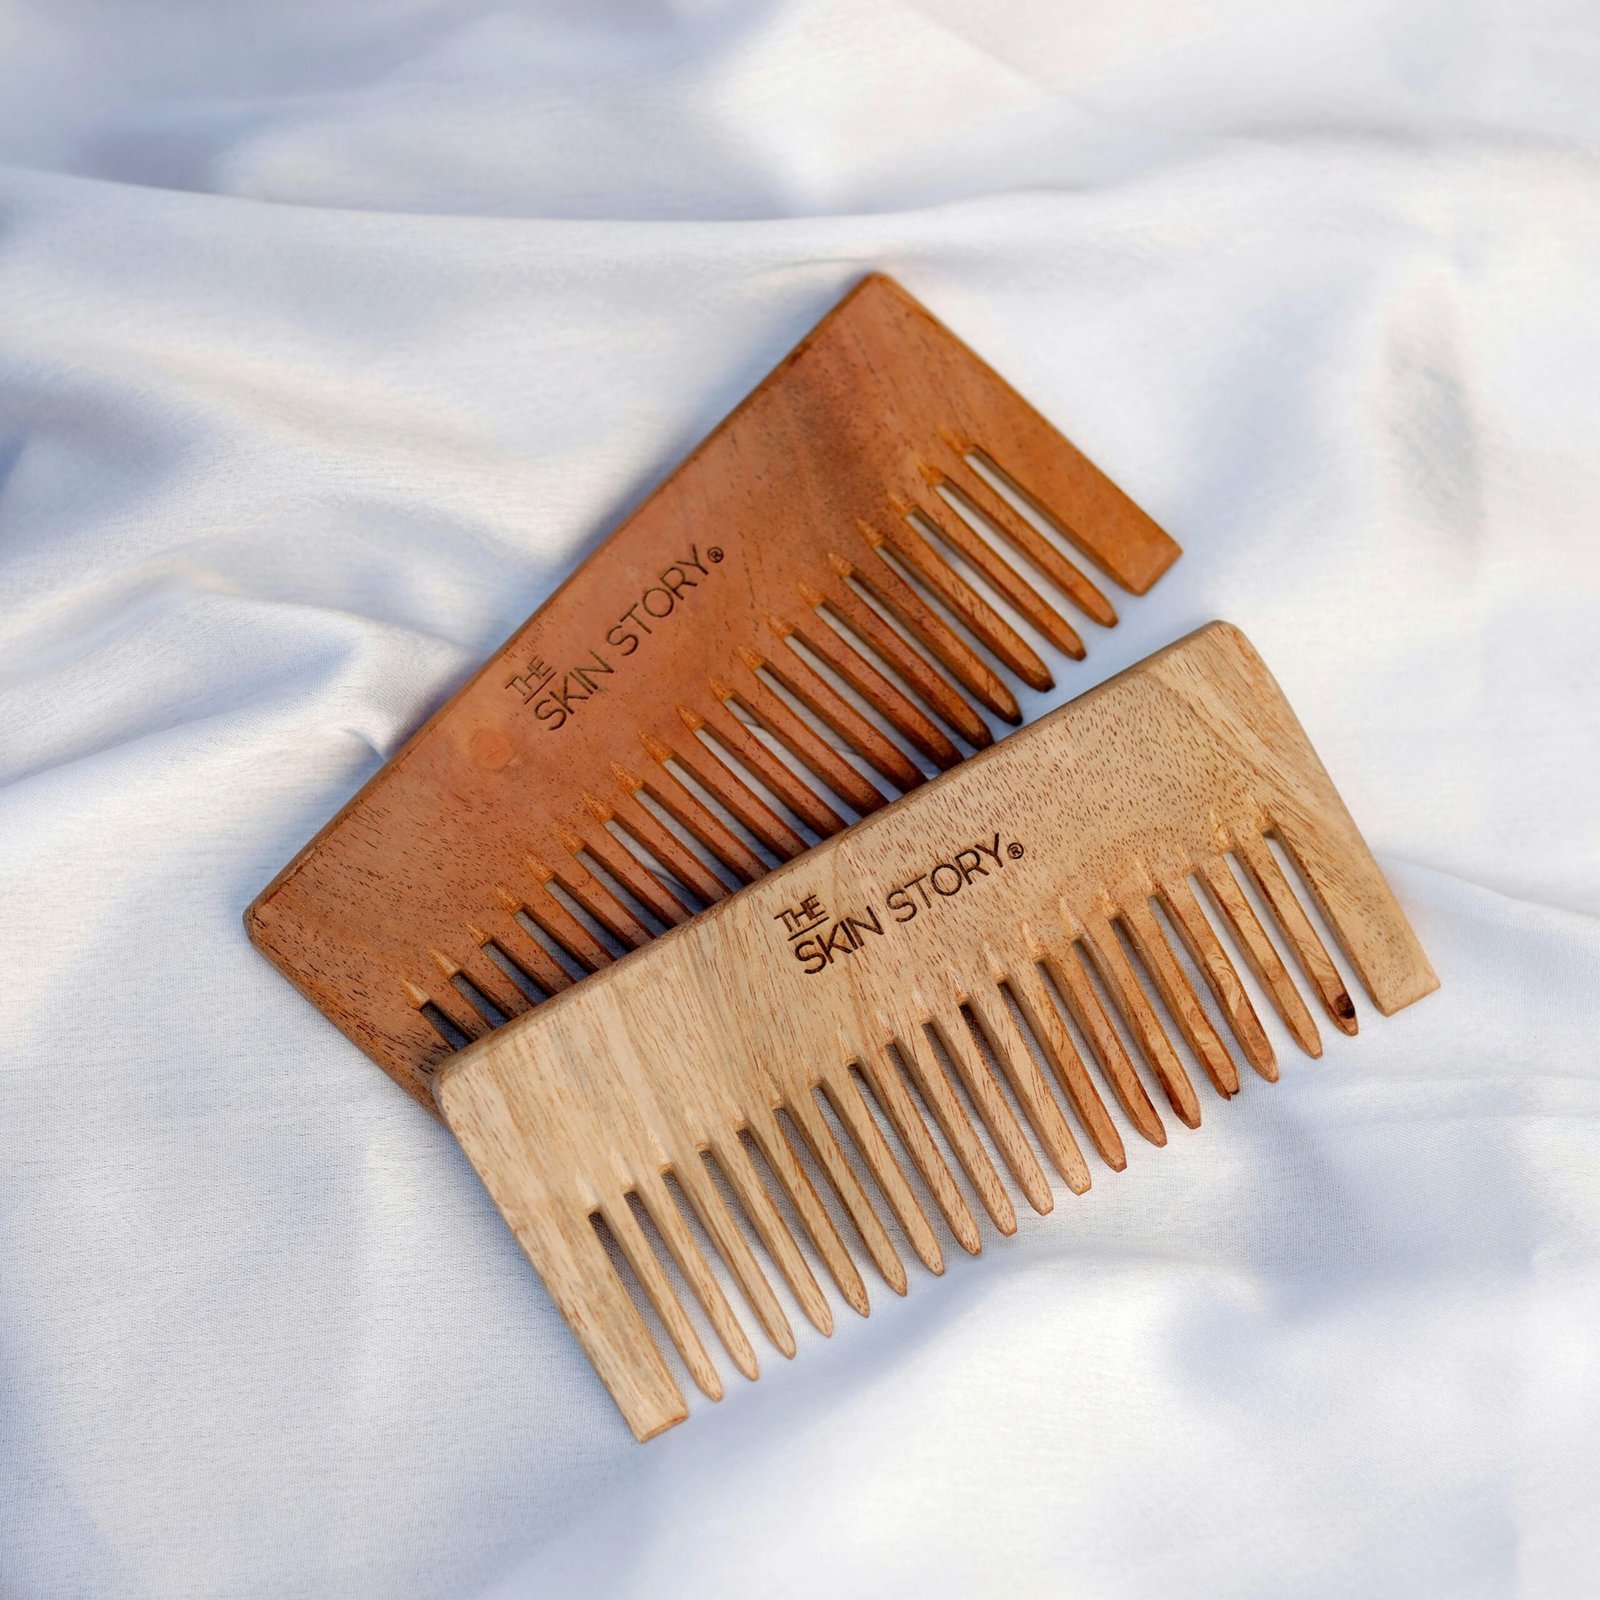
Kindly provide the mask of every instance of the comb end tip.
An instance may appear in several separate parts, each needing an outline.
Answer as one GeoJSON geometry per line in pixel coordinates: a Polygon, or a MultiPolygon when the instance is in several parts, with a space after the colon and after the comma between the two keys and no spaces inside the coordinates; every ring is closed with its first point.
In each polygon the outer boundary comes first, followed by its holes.
{"type": "Polygon", "coordinates": [[[1398,989],[1373,998],[1379,1012],[1386,1018],[1440,990],[1441,982],[1431,965],[1418,949],[1414,954],[1407,981],[1398,989]]]}
{"type": "Polygon", "coordinates": [[[676,1409],[660,1413],[648,1419],[636,1418],[630,1415],[626,1419],[637,1442],[641,1444],[646,1443],[675,1426],[687,1420],[689,1413],[686,1405],[680,1404],[676,1409]]]}
{"type": "Polygon", "coordinates": [[[1183,548],[1145,513],[1134,508],[1144,536],[1142,557],[1136,566],[1128,567],[1116,574],[1116,581],[1128,592],[1137,596],[1145,595],[1183,554],[1183,548]]]}

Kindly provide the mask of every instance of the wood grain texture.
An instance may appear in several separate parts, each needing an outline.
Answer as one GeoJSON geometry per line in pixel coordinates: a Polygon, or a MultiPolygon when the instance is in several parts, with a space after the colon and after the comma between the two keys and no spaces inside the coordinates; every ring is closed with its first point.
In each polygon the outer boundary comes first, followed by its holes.
{"type": "Polygon", "coordinates": [[[717,807],[781,860],[845,825],[840,802],[864,813],[922,781],[914,753],[945,767],[991,737],[975,706],[1016,721],[1018,704],[996,667],[1045,686],[1049,668],[958,570],[966,560],[1067,655],[1084,649],[1064,603],[1098,626],[1116,621],[1111,604],[1068,547],[1126,589],[1142,593],[1178,555],[1178,546],[997,375],[887,277],[865,279],[289,865],[248,911],[249,937],[340,1028],[431,1110],[428,1072],[455,1047],[611,960],[610,939],[630,948],[761,874],[767,863],[717,807]],[[976,451],[1053,518],[1060,542],[1045,539],[992,488],[971,460],[976,451]],[[984,533],[952,511],[947,494],[991,519],[984,533]],[[867,701],[894,732],[877,728],[828,675],[867,701]],[[815,728],[811,717],[867,763],[864,774],[815,728]],[[784,816],[739,773],[741,763],[791,815],[784,816]],[[949,607],[944,618],[915,583],[949,607]]]}
{"type": "MultiPolygon", "coordinates": [[[[1268,839],[1285,851],[1378,1009],[1386,1015],[1430,992],[1438,982],[1408,923],[1279,689],[1238,631],[1214,623],[1011,737],[452,1059],[436,1079],[442,1111],[638,1437],[647,1438],[686,1415],[684,1400],[594,1231],[592,1217],[620,1215],[632,1195],[659,1193],[664,1174],[697,1173],[708,1150],[721,1160],[751,1137],[779,1186],[769,1195],[753,1171],[740,1175],[749,1225],[765,1240],[785,1226],[773,1202],[787,1202],[849,1302],[866,1309],[859,1257],[897,1293],[911,1281],[885,1217],[931,1271],[941,1270],[938,1213],[964,1248],[976,1249],[971,1210],[930,1135],[936,1125],[974,1195],[1004,1233],[1016,1226],[1010,1200],[975,1131],[983,1125],[1020,1193],[1041,1212],[1055,1203],[1033,1142],[1074,1192],[1091,1177],[1077,1133],[1115,1169],[1124,1156],[1100,1094],[1107,1083],[1148,1139],[1166,1132],[1103,1007],[1102,993],[1138,1047],[1139,1062],[1183,1122],[1199,1123],[1203,1106],[1183,1054],[1225,1100],[1240,1083],[1234,1053],[1269,1077],[1277,1068],[1232,956],[1190,885],[1198,880],[1302,1046],[1321,1048],[1276,948],[1286,943],[1333,1020],[1353,1029],[1356,1011],[1268,839]],[[826,1174],[856,1235],[847,1243],[818,1203],[809,1171],[826,1174]],[[917,1122],[899,1157],[880,1135],[862,1087],[874,1093],[888,1127],[917,1122]],[[1216,998],[1232,1049],[1201,1004],[1179,949],[1216,998]],[[1239,884],[1253,877],[1274,926],[1263,928],[1239,884]],[[1072,1016],[1094,1059],[1091,1072],[1064,1025],[1072,1016]],[[916,1174],[937,1203],[928,1215],[908,1180],[916,1174]]],[[[678,1294],[650,1264],[642,1287],[682,1350],[678,1294]]],[[[683,1357],[706,1394],[722,1392],[708,1354],[683,1357]]],[[[751,1369],[743,1333],[724,1342],[737,1367],[751,1369]]],[[[792,1282],[801,1241],[788,1239],[779,1258],[792,1282]]],[[[751,1264],[740,1254],[727,1265],[746,1290],[751,1264]]]]}

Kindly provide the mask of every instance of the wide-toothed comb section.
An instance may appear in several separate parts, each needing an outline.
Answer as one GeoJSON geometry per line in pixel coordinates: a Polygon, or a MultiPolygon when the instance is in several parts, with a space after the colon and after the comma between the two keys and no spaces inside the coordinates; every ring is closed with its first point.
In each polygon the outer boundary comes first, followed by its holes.
{"type": "Polygon", "coordinates": [[[455,1048],[598,967],[925,780],[994,738],[987,719],[1020,720],[1016,685],[1049,686],[1047,655],[1082,656],[1086,629],[1115,622],[1107,581],[1140,593],[1177,557],[1177,546],[988,367],[887,278],[861,283],[366,787],[259,899],[247,919],[252,938],[328,1015],[426,1105],[430,1071],[455,1048]]]}
{"type": "Polygon", "coordinates": [[[1353,1032],[1355,1008],[1307,905],[1330,927],[1378,1008],[1386,1014],[1428,993],[1437,982],[1404,917],[1282,696],[1242,636],[1216,623],[946,774],[463,1053],[439,1075],[440,1107],[638,1435],[645,1438],[684,1415],[683,1395],[638,1308],[647,1309],[701,1390],[721,1395],[720,1359],[695,1330],[687,1296],[736,1368],[753,1376],[757,1357],[736,1300],[784,1355],[795,1343],[774,1294],[783,1285],[818,1327],[832,1327],[822,1284],[863,1312],[872,1281],[905,1293],[916,1262],[942,1272],[946,1238],[976,1253],[985,1216],[1002,1235],[1016,1230],[1016,1196],[1041,1213],[1090,1185],[1092,1155],[1115,1171],[1127,1165],[1124,1129],[1165,1144],[1164,1104],[1182,1124],[1199,1125],[1207,1096],[1233,1097],[1244,1066],[1271,1080],[1279,1071],[1246,971],[1293,1038],[1312,1055],[1322,1046],[1291,967],[1335,1026],[1353,1032]],[[612,1257],[594,1245],[597,1220],[621,1249],[612,1257]],[[707,1254],[718,1258],[737,1294],[730,1300],[707,1254]],[[726,1184],[705,1180],[709,1154],[726,1184]]]}

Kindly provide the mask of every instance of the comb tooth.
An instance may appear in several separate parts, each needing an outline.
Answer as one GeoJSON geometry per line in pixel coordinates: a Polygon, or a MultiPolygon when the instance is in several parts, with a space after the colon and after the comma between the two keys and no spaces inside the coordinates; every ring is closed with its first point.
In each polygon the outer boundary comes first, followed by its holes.
{"type": "Polygon", "coordinates": [[[722,694],[730,692],[723,685],[713,685],[718,692],[718,709],[707,716],[707,724],[728,749],[807,826],[825,837],[837,832],[845,826],[844,819],[804,783],[734,716],[723,703],[722,694]]]}
{"type": "MultiPolygon", "coordinates": [[[[554,994],[569,986],[572,980],[569,974],[513,915],[496,928],[495,941],[510,958],[547,994],[554,994]]],[[[501,897],[509,912],[524,911],[523,900],[506,892],[501,897]]]]}
{"type": "Polygon", "coordinates": [[[1103,1072],[1128,1117],[1147,1141],[1160,1147],[1167,1142],[1167,1134],[1144,1087],[1073,946],[1059,948],[1047,944],[1045,960],[1069,1011],[1094,1051],[1103,1072]]]}
{"type": "Polygon", "coordinates": [[[787,1281],[805,1315],[823,1335],[831,1335],[834,1326],[831,1310],[810,1268],[736,1136],[714,1145],[711,1153],[752,1222],[763,1243],[787,1281]]]}
{"type": "Polygon", "coordinates": [[[887,538],[888,546],[904,559],[943,602],[984,645],[1010,669],[1036,690],[1048,690],[1054,682],[1042,659],[1013,627],[956,572],[911,523],[896,517],[887,538]]]}
{"type": "Polygon", "coordinates": [[[1322,1055],[1320,1036],[1308,1008],[1288,974],[1279,955],[1225,860],[1219,857],[1202,863],[1197,867],[1211,897],[1287,1028],[1306,1053],[1314,1058],[1322,1055]]]}
{"type": "MultiPolygon", "coordinates": [[[[787,649],[765,663],[781,684],[814,712],[862,755],[881,775],[903,791],[919,786],[924,780],[923,774],[894,743],[835,691],[796,650],[787,649]]],[[[770,619],[775,632],[786,640],[798,630],[779,619],[770,619]]]]}
{"type": "Polygon", "coordinates": [[[603,1217],[697,1386],[711,1400],[721,1400],[724,1391],[720,1376],[625,1198],[602,1206],[603,1217]]]}
{"type": "Polygon", "coordinates": [[[1120,1135],[1088,1073],[1076,1047],[1046,989],[1035,965],[1028,963],[1007,979],[1019,1008],[1047,1056],[1081,1123],[1100,1155],[1113,1170],[1122,1171],[1126,1165],[1126,1152],[1120,1135]]]}
{"type": "Polygon", "coordinates": [[[855,768],[793,712],[752,670],[752,681],[733,696],[734,703],[756,722],[762,725],[822,782],[863,815],[882,807],[885,798],[855,768]]]}
{"type": "Polygon", "coordinates": [[[1083,939],[1108,990],[1123,1015],[1179,1118],[1190,1128],[1199,1127],[1201,1117],[1199,1103],[1191,1083],[1124,952],[1114,929],[1102,914],[1086,918],[1083,939]]]}
{"type": "Polygon", "coordinates": [[[936,493],[917,505],[917,512],[951,545],[979,570],[1008,602],[1063,653],[1080,661],[1086,653],[1081,636],[1000,554],[971,524],[936,493]]]}
{"type": "Polygon", "coordinates": [[[661,1180],[652,1176],[639,1184],[636,1192],[711,1324],[739,1371],[751,1381],[760,1376],[755,1352],[688,1227],[674,1198],[661,1180]]]}
{"type": "Polygon", "coordinates": [[[994,1055],[1058,1173],[1074,1193],[1082,1194],[1091,1186],[1091,1176],[1076,1141],[1055,1098],[1051,1094],[1026,1043],[997,990],[973,994],[967,1003],[994,1055]]]}
{"type": "Polygon", "coordinates": [[[902,1170],[859,1091],[850,1072],[846,1068],[833,1079],[824,1079],[822,1090],[868,1166],[921,1262],[934,1274],[944,1273],[943,1252],[920,1204],[912,1192],[902,1170]]]}
{"type": "Polygon", "coordinates": [[[1212,994],[1223,1011],[1247,1060],[1267,1081],[1276,1081],[1279,1074],[1273,1049],[1237,972],[1199,905],[1186,878],[1171,877],[1159,883],[1160,898],[1193,959],[1205,975],[1212,994]]]}
{"type": "Polygon", "coordinates": [[[795,1355],[796,1345],[790,1324],[745,1238],[710,1179],[703,1162],[696,1155],[673,1167],[676,1177],[768,1337],[786,1358],[795,1355]]]}
{"type": "Polygon", "coordinates": [[[651,735],[641,735],[643,745],[659,766],[644,786],[645,792],[658,802],[743,882],[751,882],[764,875],[766,867],[759,857],[673,773],[666,763],[683,758],[651,735]]]}
{"type": "Polygon", "coordinates": [[[1115,625],[1118,616],[1106,595],[1082,572],[1041,535],[957,455],[946,465],[947,484],[958,496],[966,500],[1018,550],[1095,622],[1107,627],[1115,625]]]}
{"type": "Polygon", "coordinates": [[[969,1254],[978,1254],[981,1248],[981,1237],[977,1223],[945,1161],[934,1144],[922,1117],[918,1114],[894,1066],[877,1051],[863,1052],[860,1066],[896,1132],[911,1157],[956,1239],[969,1254]]]}
{"type": "Polygon", "coordinates": [[[1237,1069],[1189,983],[1146,900],[1134,900],[1120,910],[1120,917],[1147,971],[1151,974],[1170,1012],[1219,1093],[1228,1099],[1239,1091],[1239,1079],[1237,1069]]]}
{"type": "MultiPolygon", "coordinates": [[[[980,716],[944,677],[869,605],[864,602],[846,582],[841,581],[827,592],[826,605],[868,646],[889,664],[942,718],[976,749],[992,744],[992,734],[980,716]]],[[[840,574],[841,579],[850,572],[847,565],[840,574]]]]}
{"type": "Polygon", "coordinates": [[[601,825],[592,830],[592,837],[583,841],[583,847],[605,866],[612,876],[659,919],[670,926],[683,922],[692,914],[690,908],[614,834],[603,824],[615,816],[615,809],[585,795],[584,799],[601,825]]]}
{"type": "Polygon", "coordinates": [[[858,564],[848,570],[876,600],[900,619],[983,705],[1013,726],[1021,721],[1021,710],[1013,694],[972,648],[932,610],[891,565],[878,554],[874,544],[867,545],[858,564]]]}
{"type": "Polygon", "coordinates": [[[488,937],[474,928],[471,932],[478,951],[463,966],[464,974],[508,1019],[522,1014],[530,1009],[530,1000],[481,949],[488,937]]]}
{"type": "Polygon", "coordinates": [[[1275,856],[1263,838],[1253,836],[1235,841],[1235,849],[1279,924],[1304,973],[1336,1027],[1348,1035],[1355,1035],[1359,1028],[1353,1002],[1324,945],[1283,874],[1275,856]]]}
{"type": "Polygon", "coordinates": [[[1010,1106],[976,1050],[975,1042],[965,1019],[958,1015],[954,1020],[936,1017],[932,1023],[968,1094],[1030,1204],[1040,1215],[1052,1211],[1054,1200],[1046,1177],[1010,1106]]]}
{"type": "MultiPolygon", "coordinates": [[[[581,965],[592,971],[608,965],[612,959],[611,953],[548,889],[549,882],[556,881],[554,874],[533,858],[528,858],[538,886],[525,896],[525,908],[529,917],[539,925],[581,965]]],[[[518,931],[529,947],[538,948],[540,960],[560,977],[551,990],[568,987],[572,980],[537,942],[519,926],[518,931]]],[[[543,965],[531,969],[541,983],[545,982],[543,965]]]]}
{"type": "MultiPolygon", "coordinates": [[[[621,826],[655,856],[668,871],[674,874],[707,904],[715,903],[728,895],[728,887],[645,807],[634,800],[617,806],[617,820],[621,826]]],[[[644,786],[636,778],[633,782],[633,793],[644,786]]]]}
{"type": "Polygon", "coordinates": [[[897,1025],[892,1029],[903,1061],[994,1224],[1004,1236],[1015,1234],[1017,1223],[1014,1208],[999,1175],[933,1052],[924,1031],[917,1025],[897,1025]]]}
{"type": "MultiPolygon", "coordinates": [[[[563,829],[557,831],[569,855],[558,880],[564,889],[623,944],[631,949],[647,943],[651,936],[649,931],[614,893],[583,864],[578,853],[589,848],[587,841],[563,829]]],[[[597,859],[605,859],[596,851],[597,859]]]]}
{"type": "Polygon", "coordinates": [[[870,1311],[866,1288],[849,1252],[774,1116],[758,1111],[750,1116],[749,1127],[767,1162],[784,1189],[846,1302],[863,1317],[870,1311]]]}
{"type": "MultiPolygon", "coordinates": [[[[807,848],[804,839],[721,760],[714,750],[699,736],[688,740],[680,759],[697,780],[772,852],[785,861],[807,848]]],[[[678,707],[679,715],[691,733],[696,735],[703,726],[714,736],[718,727],[709,725],[706,718],[684,707],[678,707]]]]}
{"type": "Polygon", "coordinates": [[[958,455],[974,454],[991,473],[1041,509],[1069,542],[1132,593],[1143,594],[1180,554],[1180,549],[1142,509],[1041,417],[1024,404],[1023,421],[1017,432],[1017,459],[1026,460],[1039,492],[1026,488],[985,450],[972,450],[968,442],[950,440],[958,455]]]}
{"type": "Polygon", "coordinates": [[[909,1287],[905,1269],[882,1222],[809,1093],[796,1094],[785,1108],[816,1161],[826,1174],[879,1273],[895,1294],[904,1295],[909,1287]]]}
{"type": "Polygon", "coordinates": [[[434,983],[427,991],[428,1000],[469,1040],[479,1039],[489,1031],[489,1025],[483,1017],[448,981],[434,983]]]}
{"type": "Polygon", "coordinates": [[[814,593],[808,596],[815,620],[808,628],[796,630],[798,636],[863,698],[875,707],[917,750],[944,770],[960,761],[959,751],[934,722],[848,643],[819,610],[824,597],[814,593]]]}

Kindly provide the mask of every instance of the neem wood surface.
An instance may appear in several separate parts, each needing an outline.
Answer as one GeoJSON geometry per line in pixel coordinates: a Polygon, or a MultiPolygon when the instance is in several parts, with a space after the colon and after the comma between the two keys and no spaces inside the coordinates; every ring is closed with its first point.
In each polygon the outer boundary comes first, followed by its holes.
{"type": "Polygon", "coordinates": [[[839,801],[863,814],[923,781],[912,751],[943,768],[991,738],[976,705],[1015,722],[1018,706],[996,667],[1047,687],[1046,663],[956,569],[967,561],[1064,655],[1084,652],[1074,617],[1109,626],[1116,614],[1100,583],[1062,551],[1068,543],[1124,588],[1142,593],[1177,556],[1179,547],[1009,386],[887,277],[862,282],[281,873],[246,914],[250,938],[307,996],[430,1110],[430,1073],[452,1050],[644,941],[767,870],[752,840],[781,861],[845,825],[839,801]],[[971,465],[977,450],[1049,513],[1065,540],[1045,539],[971,465]],[[804,705],[872,770],[869,778],[796,711],[804,705]],[[950,507],[940,488],[988,520],[994,543],[950,507]],[[828,677],[833,673],[881,715],[890,732],[861,713],[828,677]]]}
{"type": "Polygon", "coordinates": [[[1039,1212],[1052,1209],[1052,1190],[1011,1101],[1070,1190],[1091,1182],[1080,1134],[1114,1170],[1125,1154],[1102,1094],[1107,1087],[1145,1138],[1166,1141],[1156,1097],[1189,1126],[1202,1117],[1186,1056],[1224,1099],[1239,1087],[1237,1056],[1267,1079],[1278,1076],[1271,1046],[1219,929],[1224,930],[1301,1047],[1320,1053],[1318,1029],[1289,965],[1335,1028],[1356,1032],[1356,1008],[1268,839],[1282,846],[1381,1013],[1408,1005],[1438,985],[1414,934],[1281,692],[1239,632],[1214,623],[1016,734],[455,1057],[437,1077],[443,1113],[637,1436],[644,1440],[687,1415],[682,1394],[597,1234],[603,1220],[698,1386],[717,1398],[722,1378],[666,1272],[670,1260],[742,1373],[757,1375],[755,1347],[696,1242],[668,1177],[716,1248],[771,1343],[791,1355],[795,1338],[750,1241],[758,1239],[809,1319],[831,1332],[830,1305],[776,1202],[786,1200],[843,1300],[864,1313],[869,1305],[859,1255],[898,1293],[909,1278],[881,1215],[886,1205],[925,1266],[942,1271],[940,1223],[966,1250],[980,1247],[973,1198],[1006,1234],[1017,1226],[1007,1184],[974,1131],[986,1127],[1011,1181],[1039,1212]],[[1214,996],[1234,1045],[1212,1025],[1178,959],[1168,926],[1214,996]],[[848,1243],[819,1201],[801,1155],[833,1185],[855,1232],[848,1243]],[[878,1121],[883,1118],[933,1198],[939,1219],[924,1212],[878,1121]],[[967,1187],[938,1152],[926,1116],[941,1129],[967,1187]],[[1136,1044],[1137,1068],[1107,1013],[1102,992],[1136,1044]],[[1062,1020],[1069,1015],[1091,1047],[1092,1070],[1062,1020]],[[1250,882],[1269,911],[1270,933],[1240,885],[1250,882]],[[658,1256],[639,1220],[642,1210],[668,1251],[658,1256]],[[714,1164],[737,1205],[737,1219],[710,1174],[714,1164]],[[778,1190],[759,1173],[746,1139],[760,1152],[778,1190]]]}

